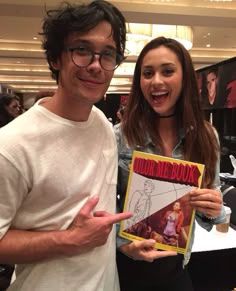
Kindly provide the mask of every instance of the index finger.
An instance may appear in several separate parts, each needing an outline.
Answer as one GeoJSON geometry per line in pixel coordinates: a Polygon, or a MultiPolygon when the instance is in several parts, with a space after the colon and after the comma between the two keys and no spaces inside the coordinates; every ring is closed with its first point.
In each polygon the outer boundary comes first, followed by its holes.
{"type": "Polygon", "coordinates": [[[134,215],[130,212],[122,212],[124,213],[111,214],[111,215],[107,217],[108,223],[111,224],[117,223],[121,221],[129,218],[133,216],[134,215]]]}
{"type": "Polygon", "coordinates": [[[177,252],[173,251],[160,251],[156,250],[155,253],[153,250],[152,253],[152,258],[155,259],[161,258],[169,256],[176,256],[177,254],[177,252]]]}

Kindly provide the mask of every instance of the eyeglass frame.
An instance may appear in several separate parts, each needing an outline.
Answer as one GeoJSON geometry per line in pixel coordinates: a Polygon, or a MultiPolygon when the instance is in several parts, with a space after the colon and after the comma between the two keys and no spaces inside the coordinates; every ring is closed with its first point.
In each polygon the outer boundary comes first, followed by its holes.
{"type": "Polygon", "coordinates": [[[81,65],[76,64],[73,58],[73,52],[77,49],[79,49],[79,47],[70,47],[66,49],[71,53],[71,59],[74,64],[78,67],[81,68],[85,68],[92,64],[94,60],[95,55],[99,55],[99,63],[103,70],[108,71],[112,71],[116,70],[121,63],[127,58],[126,56],[122,56],[122,54],[116,52],[118,58],[119,57],[120,59],[118,63],[117,61],[116,67],[115,65],[114,69],[108,70],[103,67],[101,61],[102,58],[105,54],[105,52],[97,52],[90,49],[87,49],[87,51],[91,53],[91,59],[88,65],[84,66],[79,66],[81,65]]]}

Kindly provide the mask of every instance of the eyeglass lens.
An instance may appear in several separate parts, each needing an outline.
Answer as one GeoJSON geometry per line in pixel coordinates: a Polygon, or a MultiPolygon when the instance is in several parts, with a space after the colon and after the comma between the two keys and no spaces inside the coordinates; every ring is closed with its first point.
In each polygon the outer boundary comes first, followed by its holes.
{"type": "Polygon", "coordinates": [[[71,49],[72,53],[72,59],[75,64],[80,67],[86,67],[90,65],[94,60],[95,55],[99,55],[99,60],[101,67],[105,70],[113,70],[119,65],[117,62],[117,54],[116,52],[108,51],[101,53],[94,52],[90,50],[83,48],[73,48],[75,49],[71,49]]]}

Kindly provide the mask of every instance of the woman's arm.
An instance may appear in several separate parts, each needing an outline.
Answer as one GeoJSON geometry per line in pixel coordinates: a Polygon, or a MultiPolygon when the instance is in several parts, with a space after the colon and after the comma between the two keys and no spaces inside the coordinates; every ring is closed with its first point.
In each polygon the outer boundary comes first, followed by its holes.
{"type": "Polygon", "coordinates": [[[179,214],[177,223],[176,228],[176,232],[179,234],[181,230],[182,225],[184,220],[184,216],[183,211],[180,211],[179,214]]]}

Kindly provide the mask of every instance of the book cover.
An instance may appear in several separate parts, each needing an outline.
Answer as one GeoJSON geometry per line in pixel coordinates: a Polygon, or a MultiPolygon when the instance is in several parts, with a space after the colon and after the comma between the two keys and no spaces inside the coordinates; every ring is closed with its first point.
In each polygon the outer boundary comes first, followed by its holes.
{"type": "Polygon", "coordinates": [[[192,226],[195,216],[195,210],[190,206],[189,199],[189,192],[196,188],[200,188],[204,171],[204,165],[197,163],[136,151],[133,153],[124,206],[124,211],[129,211],[134,214],[130,219],[122,221],[120,227],[119,235],[130,240],[140,240],[152,238],[156,240],[155,248],[162,250],[173,250],[184,255],[187,250],[192,230],[192,226]]]}

